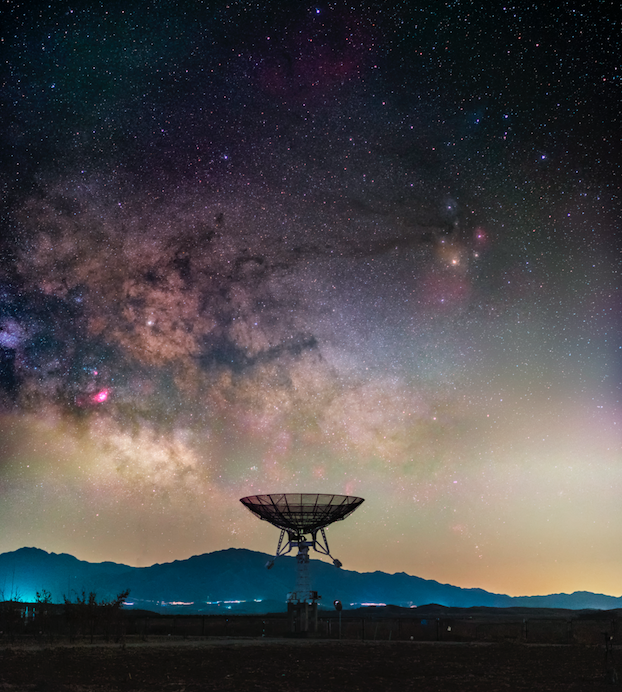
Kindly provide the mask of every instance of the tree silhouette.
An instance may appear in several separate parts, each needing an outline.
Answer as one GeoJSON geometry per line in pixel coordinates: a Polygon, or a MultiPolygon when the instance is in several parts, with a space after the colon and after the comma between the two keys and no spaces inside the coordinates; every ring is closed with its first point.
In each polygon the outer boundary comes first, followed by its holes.
{"type": "Polygon", "coordinates": [[[115,624],[119,626],[119,638],[122,638],[121,627],[121,612],[123,603],[130,593],[129,589],[118,594],[111,600],[104,599],[98,602],[96,592],[89,592],[88,597],[84,589],[80,595],[76,594],[76,600],[72,601],[64,595],[65,612],[67,623],[69,627],[69,637],[72,642],[77,636],[88,634],[92,643],[97,629],[102,629],[107,641],[110,637],[111,632],[115,624]]]}

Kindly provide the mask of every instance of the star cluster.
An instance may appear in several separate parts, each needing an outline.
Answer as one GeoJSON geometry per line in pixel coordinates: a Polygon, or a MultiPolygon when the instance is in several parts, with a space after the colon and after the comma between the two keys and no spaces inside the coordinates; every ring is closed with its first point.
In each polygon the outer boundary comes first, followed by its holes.
{"type": "Polygon", "coordinates": [[[328,3],[164,2],[146,8],[139,3],[6,3],[2,45],[2,227],[0,246],[0,466],[2,551],[31,545],[92,560],[113,560],[143,565],[233,546],[273,552],[277,532],[258,522],[237,501],[242,495],[288,491],[356,494],[367,499],[356,515],[331,530],[335,552],[350,569],[396,571],[513,594],[583,589],[618,594],[622,563],[615,556],[622,525],[618,491],[622,480],[620,378],[620,25],[607,3],[564,4],[553,11],[527,3],[485,8],[466,3],[328,3]]]}

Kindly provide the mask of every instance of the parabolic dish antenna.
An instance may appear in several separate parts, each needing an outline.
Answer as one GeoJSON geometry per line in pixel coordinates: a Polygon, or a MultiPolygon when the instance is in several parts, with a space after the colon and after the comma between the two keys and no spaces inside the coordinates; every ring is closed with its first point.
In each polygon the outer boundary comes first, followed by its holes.
{"type": "MultiPolygon", "coordinates": [[[[315,629],[317,629],[317,592],[309,589],[308,565],[309,561],[309,548],[331,557],[325,532],[325,528],[336,521],[345,519],[364,502],[363,498],[345,495],[297,493],[246,496],[240,500],[248,509],[261,519],[269,522],[281,530],[275,558],[271,559],[266,565],[268,569],[272,567],[276,558],[289,552],[294,548],[298,548],[297,561],[297,578],[296,591],[289,593],[287,598],[288,610],[292,624],[292,631],[307,632],[309,624],[309,614],[313,618],[315,629]],[[310,535],[310,540],[306,539],[305,535],[310,535]],[[284,544],[285,534],[288,538],[284,544]]],[[[338,567],[342,566],[340,561],[333,558],[333,564],[338,567]]]]}
{"type": "Polygon", "coordinates": [[[287,532],[293,532],[300,535],[312,534],[338,520],[343,520],[362,504],[364,498],[342,495],[318,494],[289,494],[254,495],[240,499],[245,506],[262,519],[287,532]]]}

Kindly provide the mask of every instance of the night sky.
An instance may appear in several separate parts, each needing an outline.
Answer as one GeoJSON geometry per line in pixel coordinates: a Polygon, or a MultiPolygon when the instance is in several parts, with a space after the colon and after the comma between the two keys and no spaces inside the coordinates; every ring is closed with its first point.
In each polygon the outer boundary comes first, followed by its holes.
{"type": "Polygon", "coordinates": [[[622,595],[622,345],[620,164],[621,30],[613,2],[516,3],[424,2],[77,2],[5,2],[2,11],[0,319],[0,553],[29,545],[91,561],[109,560],[142,566],[232,547],[275,552],[279,532],[244,509],[238,498],[261,493],[315,492],[359,495],[367,500],[355,514],[327,531],[332,553],[350,570],[399,572],[514,595],[583,590],[622,595]]]}

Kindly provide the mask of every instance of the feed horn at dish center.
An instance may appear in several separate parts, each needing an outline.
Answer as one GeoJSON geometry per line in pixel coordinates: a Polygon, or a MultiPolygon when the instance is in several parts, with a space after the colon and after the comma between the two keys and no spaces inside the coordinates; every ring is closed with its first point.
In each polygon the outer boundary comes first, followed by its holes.
{"type": "Polygon", "coordinates": [[[317,628],[317,607],[318,593],[310,589],[308,569],[310,548],[331,558],[335,567],[341,567],[342,563],[331,555],[325,531],[328,526],[336,521],[343,520],[353,512],[364,502],[363,498],[345,495],[289,493],[251,496],[245,497],[240,500],[249,510],[261,519],[270,523],[281,530],[275,557],[265,565],[269,570],[274,564],[275,559],[297,549],[297,567],[296,590],[287,595],[288,612],[293,632],[303,633],[308,632],[310,624],[314,632],[317,628]]]}

